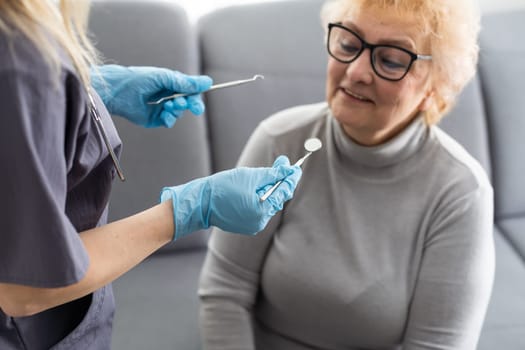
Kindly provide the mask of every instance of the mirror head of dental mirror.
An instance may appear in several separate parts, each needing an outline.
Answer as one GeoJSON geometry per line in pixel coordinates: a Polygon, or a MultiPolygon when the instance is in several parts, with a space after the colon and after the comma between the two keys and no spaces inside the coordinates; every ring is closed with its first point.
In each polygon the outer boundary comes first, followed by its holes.
{"type": "Polygon", "coordinates": [[[304,146],[305,150],[309,152],[314,152],[322,148],[322,143],[320,139],[316,138],[310,138],[305,141],[304,146]]]}

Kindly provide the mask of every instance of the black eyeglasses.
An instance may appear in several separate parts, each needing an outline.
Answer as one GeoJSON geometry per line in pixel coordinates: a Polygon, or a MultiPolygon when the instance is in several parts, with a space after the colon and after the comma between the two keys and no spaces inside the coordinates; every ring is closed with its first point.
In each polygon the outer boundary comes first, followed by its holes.
{"type": "Polygon", "coordinates": [[[433,56],[416,54],[404,48],[392,45],[377,45],[369,44],[356,33],[350,29],[345,27],[340,23],[328,23],[328,33],[327,48],[328,52],[333,58],[342,63],[350,63],[356,60],[366,48],[370,49],[371,64],[374,71],[378,76],[386,80],[393,81],[398,81],[404,78],[415,60],[431,60],[433,56]]]}
{"type": "Polygon", "coordinates": [[[100,137],[105,145],[108,152],[111,158],[117,173],[121,181],[126,181],[118,159],[116,155],[113,150],[101,119],[97,108],[94,99],[89,91],[88,94],[90,105],[90,109],[91,115],[94,119],[97,131],[100,137]]]}

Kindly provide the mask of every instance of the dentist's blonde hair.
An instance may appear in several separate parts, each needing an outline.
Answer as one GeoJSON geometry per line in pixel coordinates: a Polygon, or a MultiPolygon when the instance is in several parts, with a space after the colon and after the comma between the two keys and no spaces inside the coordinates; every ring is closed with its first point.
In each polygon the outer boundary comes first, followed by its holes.
{"type": "Polygon", "coordinates": [[[32,41],[41,52],[43,57],[51,67],[58,77],[60,70],[60,59],[57,44],[64,50],[71,60],[84,85],[89,87],[89,67],[98,62],[98,55],[86,34],[89,11],[89,0],[0,0],[0,30],[12,36],[16,29],[32,41]]]}
{"type": "Polygon", "coordinates": [[[328,22],[339,22],[343,20],[342,16],[351,16],[363,9],[370,9],[390,13],[416,20],[419,26],[420,32],[427,36],[430,52],[421,52],[432,55],[431,70],[432,97],[430,107],[425,113],[425,120],[429,125],[437,123],[453,106],[457,96],[475,74],[479,51],[478,38],[480,27],[480,10],[473,0],[327,0],[322,8],[321,17],[323,25],[326,31],[328,22]]]}

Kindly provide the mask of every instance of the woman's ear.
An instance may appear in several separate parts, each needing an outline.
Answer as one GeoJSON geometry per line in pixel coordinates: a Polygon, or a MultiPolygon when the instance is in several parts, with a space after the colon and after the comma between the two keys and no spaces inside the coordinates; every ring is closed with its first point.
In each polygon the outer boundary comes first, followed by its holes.
{"type": "Polygon", "coordinates": [[[419,111],[422,112],[427,111],[431,106],[434,102],[434,91],[432,90],[430,90],[423,99],[420,104],[418,108],[419,111]]]}

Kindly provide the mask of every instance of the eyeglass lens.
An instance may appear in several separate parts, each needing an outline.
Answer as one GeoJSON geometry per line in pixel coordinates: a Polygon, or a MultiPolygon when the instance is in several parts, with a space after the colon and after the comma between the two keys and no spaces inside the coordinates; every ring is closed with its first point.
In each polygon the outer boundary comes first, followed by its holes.
{"type": "MultiPolygon", "coordinates": [[[[372,49],[372,64],[375,72],[381,77],[391,80],[396,80],[402,78],[407,72],[413,60],[410,54],[398,48],[378,45],[372,49]]],[[[342,62],[349,63],[356,59],[361,54],[364,49],[363,40],[353,33],[340,27],[334,26],[330,29],[328,45],[329,52],[333,57],[342,62]]]]}

